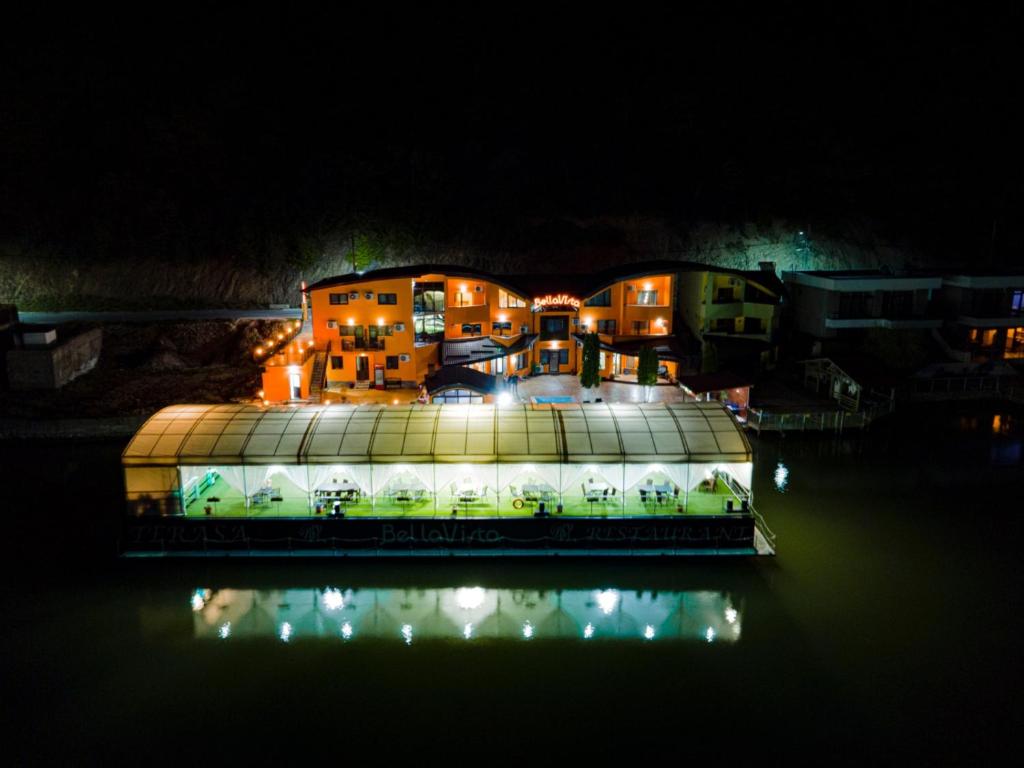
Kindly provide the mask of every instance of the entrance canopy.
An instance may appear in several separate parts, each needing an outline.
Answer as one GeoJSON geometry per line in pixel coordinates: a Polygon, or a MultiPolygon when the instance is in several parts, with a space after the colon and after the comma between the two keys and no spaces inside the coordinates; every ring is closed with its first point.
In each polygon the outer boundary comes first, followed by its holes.
{"type": "Polygon", "coordinates": [[[122,455],[125,466],[205,466],[212,465],[452,462],[715,462],[751,462],[751,448],[736,421],[719,402],[704,403],[640,404],[585,404],[556,409],[539,409],[526,405],[329,405],[262,407],[250,405],[176,405],[158,411],[137,432],[122,455]]]}

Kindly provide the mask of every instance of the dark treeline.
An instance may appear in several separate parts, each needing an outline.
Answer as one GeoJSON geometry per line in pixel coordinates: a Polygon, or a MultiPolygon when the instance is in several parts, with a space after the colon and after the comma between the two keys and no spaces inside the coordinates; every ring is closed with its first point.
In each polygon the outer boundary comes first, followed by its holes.
{"type": "Polygon", "coordinates": [[[185,259],[280,259],[302,263],[346,245],[347,232],[358,231],[397,244],[463,243],[485,251],[529,248],[542,239],[557,247],[558,219],[648,215],[681,227],[698,220],[757,224],[777,216],[823,230],[857,220],[927,248],[963,249],[999,260],[1019,250],[1022,191],[1015,76],[1020,15],[1013,9],[942,16],[922,7],[850,12],[783,5],[761,18],[650,20],[642,32],[608,18],[553,27],[540,18],[455,35],[442,21],[361,26],[352,22],[242,24],[230,17],[142,25],[130,30],[96,23],[13,34],[3,52],[3,118],[0,127],[0,224],[4,246],[93,260],[143,255],[185,259]]]}

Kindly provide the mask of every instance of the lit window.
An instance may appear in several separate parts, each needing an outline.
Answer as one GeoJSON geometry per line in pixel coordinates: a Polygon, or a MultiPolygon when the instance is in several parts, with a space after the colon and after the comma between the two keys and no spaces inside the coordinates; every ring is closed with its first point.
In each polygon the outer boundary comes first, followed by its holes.
{"type": "Polygon", "coordinates": [[[499,289],[499,308],[523,308],[527,306],[526,301],[518,297],[503,290],[499,289]]]}

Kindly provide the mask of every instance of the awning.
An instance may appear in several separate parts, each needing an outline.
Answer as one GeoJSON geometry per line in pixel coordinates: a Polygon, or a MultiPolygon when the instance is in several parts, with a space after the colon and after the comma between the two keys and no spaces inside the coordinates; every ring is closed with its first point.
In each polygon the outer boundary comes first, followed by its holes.
{"type": "Polygon", "coordinates": [[[450,340],[442,341],[441,360],[443,366],[460,366],[494,359],[517,353],[531,348],[538,337],[538,334],[522,334],[505,344],[494,337],[489,336],[450,340]]]}
{"type": "MultiPolygon", "coordinates": [[[[649,348],[654,350],[659,360],[664,360],[685,363],[700,355],[699,349],[688,350],[683,340],[673,334],[660,336],[614,336],[611,343],[600,341],[598,346],[604,351],[633,356],[637,356],[642,348],[649,348]]],[[[583,342],[585,335],[577,333],[573,335],[579,343],[583,342]]]]}
{"type": "Polygon", "coordinates": [[[470,389],[481,394],[496,394],[501,388],[498,378],[465,366],[453,365],[440,368],[434,373],[426,376],[424,382],[429,394],[434,394],[445,389],[458,388],[470,389]]]}
{"type": "Polygon", "coordinates": [[[753,382],[748,378],[729,371],[722,372],[684,376],[677,378],[680,384],[694,394],[701,394],[739,388],[750,387],[753,382]]]}

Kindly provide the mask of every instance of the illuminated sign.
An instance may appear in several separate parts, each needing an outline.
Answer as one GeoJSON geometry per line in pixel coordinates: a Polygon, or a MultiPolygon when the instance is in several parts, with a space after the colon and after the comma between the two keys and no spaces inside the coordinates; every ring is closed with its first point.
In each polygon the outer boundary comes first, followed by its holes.
{"type": "Polygon", "coordinates": [[[578,310],[581,304],[580,300],[564,293],[560,294],[554,295],[549,294],[545,296],[535,298],[531,309],[535,312],[543,311],[547,309],[570,309],[578,310]]]}

